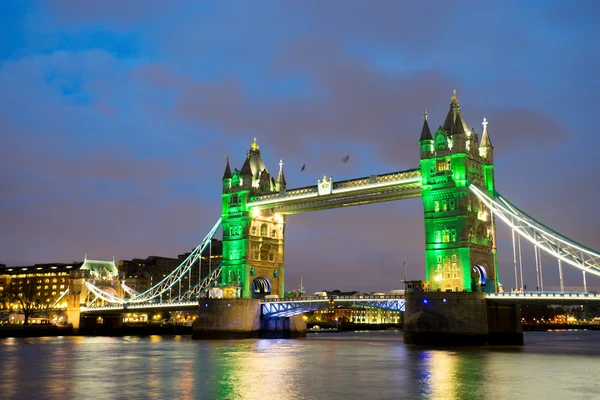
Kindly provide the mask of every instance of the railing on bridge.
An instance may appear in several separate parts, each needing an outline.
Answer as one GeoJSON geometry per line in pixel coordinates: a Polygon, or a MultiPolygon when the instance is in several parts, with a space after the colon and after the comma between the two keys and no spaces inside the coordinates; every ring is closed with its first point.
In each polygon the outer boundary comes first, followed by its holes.
{"type": "Polygon", "coordinates": [[[543,300],[546,302],[550,302],[555,300],[560,301],[586,301],[591,300],[600,302],[600,295],[595,293],[571,292],[506,292],[502,293],[490,293],[486,295],[486,299],[501,300],[543,300]]]}

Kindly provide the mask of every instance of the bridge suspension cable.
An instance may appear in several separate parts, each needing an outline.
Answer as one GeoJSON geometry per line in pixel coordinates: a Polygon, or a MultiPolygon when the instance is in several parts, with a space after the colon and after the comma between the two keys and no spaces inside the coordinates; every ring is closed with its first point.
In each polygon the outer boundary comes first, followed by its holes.
{"type": "Polygon", "coordinates": [[[208,276],[187,291],[183,293],[174,299],[174,301],[182,302],[183,301],[189,301],[193,300],[202,294],[211,286],[217,281],[221,274],[222,264],[219,264],[208,276]]]}
{"type": "Polygon", "coordinates": [[[489,209],[520,236],[532,243],[537,248],[535,255],[539,255],[537,249],[542,250],[559,260],[560,271],[562,276],[562,261],[583,271],[585,280],[585,272],[600,276],[600,253],[585,246],[553,230],[533,218],[515,206],[506,199],[496,192],[493,199],[474,185],[470,183],[469,188],[489,209]]]}
{"type": "MultiPolygon", "coordinates": [[[[151,301],[159,297],[162,298],[162,295],[167,292],[171,293],[173,286],[178,285],[195,263],[196,261],[201,262],[201,257],[204,250],[208,247],[221,224],[221,217],[202,241],[178,267],[162,280],[147,290],[132,297],[126,299],[118,297],[106,292],[87,281],[84,282],[87,288],[98,298],[106,302],[114,304],[133,303],[139,303],[151,301]]],[[[171,294],[168,299],[172,299],[171,294]]]]}
{"type": "Polygon", "coordinates": [[[138,295],[139,295],[139,293],[133,289],[126,285],[124,281],[121,282],[121,287],[129,296],[134,297],[138,295]]]}

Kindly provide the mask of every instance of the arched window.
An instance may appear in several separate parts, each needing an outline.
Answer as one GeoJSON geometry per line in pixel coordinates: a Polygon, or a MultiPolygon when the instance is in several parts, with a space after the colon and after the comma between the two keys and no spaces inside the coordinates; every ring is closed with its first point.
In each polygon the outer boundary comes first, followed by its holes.
{"type": "Polygon", "coordinates": [[[260,228],[260,236],[264,236],[264,237],[268,236],[268,229],[266,224],[262,224],[260,228]]]}

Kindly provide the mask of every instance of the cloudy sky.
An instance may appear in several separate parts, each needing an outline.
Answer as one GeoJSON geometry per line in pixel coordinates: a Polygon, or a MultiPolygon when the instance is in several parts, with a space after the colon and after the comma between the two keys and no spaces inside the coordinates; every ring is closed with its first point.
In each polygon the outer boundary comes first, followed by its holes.
{"type": "MultiPolygon", "coordinates": [[[[257,137],[266,166],[275,174],[282,158],[289,188],[312,185],[325,173],[338,180],[417,167],[423,110],[428,110],[432,128],[443,123],[454,87],[467,123],[479,132],[485,115],[495,152],[497,190],[545,224],[593,248],[600,249],[600,230],[597,201],[600,142],[596,120],[600,106],[600,26],[600,4],[595,1],[395,1],[303,0],[208,2],[170,0],[42,1],[2,0],[0,6],[0,262],[10,265],[81,260],[85,254],[94,259],[123,259],[153,255],[172,256],[193,249],[219,217],[221,179],[228,153],[234,166],[240,168],[253,137],[257,137]],[[347,165],[339,161],[346,153],[352,155],[347,165]]],[[[406,258],[412,278],[424,278],[424,237],[421,199],[290,216],[286,231],[286,287],[298,287],[301,275],[308,291],[331,289],[379,291],[401,288],[402,261],[406,258]]],[[[509,232],[499,226],[500,274],[506,287],[514,286],[509,232]]],[[[557,262],[543,258],[546,285],[557,284],[557,262]]],[[[573,270],[568,284],[581,285],[581,274],[573,270]]],[[[535,286],[535,274],[525,273],[530,288],[535,286]]],[[[528,261],[534,250],[524,247],[528,261]]]]}

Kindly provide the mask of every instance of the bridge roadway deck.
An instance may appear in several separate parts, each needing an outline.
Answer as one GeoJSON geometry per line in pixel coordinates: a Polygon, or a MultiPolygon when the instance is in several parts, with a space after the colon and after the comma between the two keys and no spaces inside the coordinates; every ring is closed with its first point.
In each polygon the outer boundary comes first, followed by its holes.
{"type": "MultiPolygon", "coordinates": [[[[376,307],[396,311],[404,311],[404,295],[365,295],[363,296],[333,296],[329,297],[313,296],[290,299],[262,299],[260,304],[264,316],[288,316],[318,309],[334,304],[350,304],[359,306],[376,307]]],[[[488,293],[486,298],[493,301],[526,304],[573,305],[595,302],[600,303],[600,294],[575,292],[510,292],[506,293],[488,293]]],[[[159,309],[166,311],[195,310],[199,307],[199,301],[168,303],[123,304],[98,307],[81,307],[81,313],[98,313],[132,311],[150,311],[159,309]]]]}
{"type": "MultiPolygon", "coordinates": [[[[327,306],[332,303],[351,303],[390,309],[397,310],[403,309],[404,301],[403,296],[388,296],[340,296],[326,297],[314,296],[291,299],[262,299],[263,312],[266,310],[274,310],[274,307],[281,311],[295,309],[295,314],[303,312],[302,309],[308,311],[327,306]]],[[[166,311],[193,310],[197,309],[202,299],[190,302],[162,303],[123,304],[94,307],[81,307],[81,313],[97,313],[135,311],[149,311],[158,309],[166,311]]]]}

